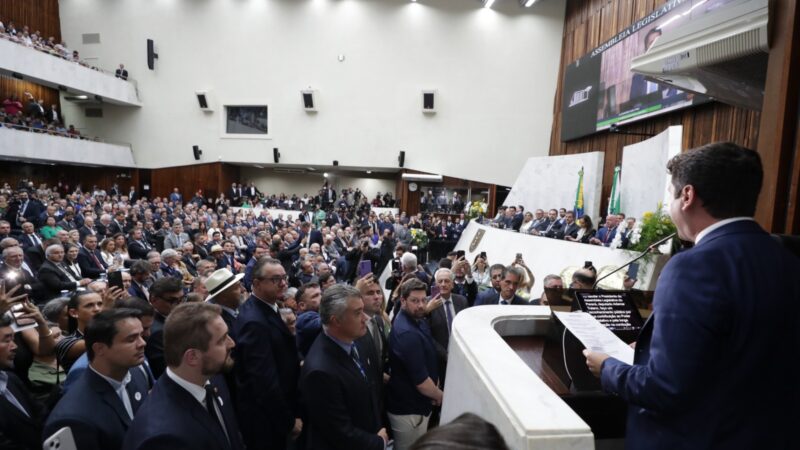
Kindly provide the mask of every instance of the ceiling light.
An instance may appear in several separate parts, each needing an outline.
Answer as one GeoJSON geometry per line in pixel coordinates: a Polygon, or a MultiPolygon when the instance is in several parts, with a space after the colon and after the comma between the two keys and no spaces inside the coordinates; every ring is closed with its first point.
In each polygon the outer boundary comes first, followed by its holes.
{"type": "Polygon", "coordinates": [[[419,174],[405,173],[401,175],[403,180],[412,181],[425,181],[440,182],[444,179],[441,175],[419,174]]]}
{"type": "Polygon", "coordinates": [[[494,4],[495,0],[484,0],[484,7],[487,8],[492,8],[490,7],[494,4]]]}
{"type": "Polygon", "coordinates": [[[371,170],[367,170],[366,172],[367,174],[371,174],[373,172],[371,170]]]}
{"type": "Polygon", "coordinates": [[[537,0],[526,0],[528,1],[522,0],[525,1],[524,6],[525,7],[529,7],[533,5],[537,0]]]}

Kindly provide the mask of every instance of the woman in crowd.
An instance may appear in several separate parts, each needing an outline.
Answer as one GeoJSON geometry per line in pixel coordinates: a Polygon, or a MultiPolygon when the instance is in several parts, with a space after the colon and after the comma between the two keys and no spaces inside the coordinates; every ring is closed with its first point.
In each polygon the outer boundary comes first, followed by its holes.
{"type": "Polygon", "coordinates": [[[106,265],[110,267],[114,265],[114,260],[116,249],[116,245],[114,240],[110,238],[107,238],[102,240],[99,246],[101,251],[101,256],[106,265]]]}
{"type": "Polygon", "coordinates": [[[129,254],[127,248],[127,244],[126,239],[124,234],[120,233],[115,233],[112,237],[115,243],[115,255],[119,261],[120,257],[123,261],[129,259],[129,254]]]}
{"type": "Polygon", "coordinates": [[[489,265],[485,258],[484,258],[479,254],[475,259],[472,268],[472,275],[478,286],[479,293],[491,287],[491,283],[489,265]]]}
{"type": "Polygon", "coordinates": [[[534,223],[533,214],[529,211],[525,211],[523,221],[518,232],[528,234],[531,232],[534,223]]]}
{"type": "Polygon", "coordinates": [[[80,248],[76,245],[71,243],[69,243],[64,246],[65,248],[65,256],[63,262],[66,269],[70,274],[76,281],[86,277],[82,276],[81,270],[77,260],[80,248]]]}
{"type": "Polygon", "coordinates": [[[40,229],[40,233],[41,237],[45,240],[54,238],[58,232],[62,230],[62,228],[56,224],[56,219],[52,216],[48,216],[46,220],[45,225],[40,229]]]}
{"type": "Polygon", "coordinates": [[[573,240],[582,243],[588,243],[591,238],[595,236],[596,232],[593,226],[592,219],[587,215],[585,215],[578,220],[580,228],[578,232],[577,237],[573,240]]]}

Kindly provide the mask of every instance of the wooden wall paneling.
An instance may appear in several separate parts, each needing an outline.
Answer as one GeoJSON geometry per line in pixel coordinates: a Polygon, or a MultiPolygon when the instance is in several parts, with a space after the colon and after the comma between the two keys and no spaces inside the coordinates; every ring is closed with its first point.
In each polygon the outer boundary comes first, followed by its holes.
{"type": "Polygon", "coordinates": [[[757,149],[761,157],[765,175],[755,219],[768,231],[782,233],[786,231],[787,217],[790,195],[792,159],[796,157],[796,140],[794,135],[798,114],[798,93],[800,73],[800,11],[795,0],[779,0],[772,2],[773,10],[771,16],[771,43],[757,149]]]}
{"type": "MultiPolygon", "coordinates": [[[[613,178],[613,168],[621,163],[623,147],[644,140],[644,136],[621,135],[602,132],[568,142],[561,142],[561,98],[563,94],[562,80],[567,66],[656,8],[664,4],[667,0],[567,0],[566,12],[559,78],[554,101],[554,117],[551,138],[550,155],[564,155],[603,150],[605,154],[601,211],[605,210],[613,178]]],[[[729,140],[750,148],[755,148],[759,132],[759,113],[718,103],[709,103],[626,125],[624,129],[631,132],[657,134],[672,125],[684,126],[683,143],[684,150],[716,141],[729,140]]]]}
{"type": "Polygon", "coordinates": [[[4,162],[0,167],[0,181],[9,183],[14,189],[22,178],[33,181],[37,187],[41,184],[53,186],[60,182],[68,184],[72,191],[79,183],[84,192],[93,188],[95,185],[107,190],[116,182],[126,193],[132,182],[131,176],[135,169],[99,167],[88,167],[65,165],[33,164],[10,163],[4,162]],[[121,177],[122,173],[126,176],[121,177]]]}
{"type": "Polygon", "coordinates": [[[800,199],[800,156],[800,123],[800,114],[798,114],[795,124],[794,135],[795,133],[794,158],[792,170],[792,177],[789,192],[789,205],[787,209],[787,217],[785,233],[795,235],[800,234],[800,206],[797,204],[800,199]]]}
{"type": "Polygon", "coordinates": [[[21,31],[23,26],[26,24],[31,32],[40,31],[46,40],[51,35],[59,42],[61,38],[59,8],[59,4],[58,0],[2,0],[0,3],[0,19],[6,26],[10,22],[14,22],[16,29],[21,31]]]}
{"type": "Polygon", "coordinates": [[[23,104],[27,106],[27,99],[24,93],[29,92],[38,100],[43,99],[45,108],[49,108],[53,104],[57,105],[60,112],[60,98],[58,90],[8,76],[0,75],[0,101],[15,94],[23,104]]]}

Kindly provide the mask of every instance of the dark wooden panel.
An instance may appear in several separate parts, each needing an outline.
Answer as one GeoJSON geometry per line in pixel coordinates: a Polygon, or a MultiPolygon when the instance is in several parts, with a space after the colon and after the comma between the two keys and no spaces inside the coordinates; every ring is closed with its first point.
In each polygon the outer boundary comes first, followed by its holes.
{"type": "Polygon", "coordinates": [[[126,193],[137,176],[137,169],[112,168],[104,167],[88,167],[65,165],[28,164],[14,163],[3,161],[0,165],[0,181],[7,182],[14,188],[21,179],[27,179],[33,181],[36,186],[43,184],[53,186],[60,182],[65,183],[70,186],[70,190],[74,190],[75,186],[80,184],[84,192],[93,188],[95,185],[107,190],[115,183],[126,193]]]}
{"type": "Polygon", "coordinates": [[[23,94],[29,91],[37,100],[42,99],[46,108],[55,103],[60,111],[60,99],[58,90],[11,77],[0,75],[0,95],[1,101],[10,96],[15,95],[25,104],[27,104],[27,97],[23,94]]]}
{"type": "Polygon", "coordinates": [[[164,197],[169,194],[176,186],[186,199],[190,199],[198,189],[203,189],[206,198],[214,198],[221,192],[225,192],[229,189],[232,182],[239,182],[239,167],[217,162],[213,163],[154,169],[150,172],[151,195],[164,197]]]}
{"type": "MultiPolygon", "coordinates": [[[[568,142],[560,142],[562,81],[566,66],[578,59],[666,1],[664,0],[567,0],[566,12],[559,80],[554,101],[554,117],[551,138],[550,155],[561,155],[600,151],[605,152],[601,212],[606,209],[612,183],[614,167],[621,163],[623,147],[647,139],[642,136],[619,135],[603,132],[568,142]]],[[[756,148],[758,136],[759,113],[718,103],[712,103],[664,115],[625,126],[626,131],[641,133],[656,134],[673,125],[683,125],[683,150],[716,141],[732,141],[749,148],[756,148]]]]}
{"type": "Polygon", "coordinates": [[[54,37],[57,41],[61,41],[61,36],[59,10],[58,0],[2,0],[0,3],[0,19],[6,26],[10,22],[14,22],[16,29],[21,31],[24,24],[28,26],[31,32],[39,31],[44,38],[54,37]]]}

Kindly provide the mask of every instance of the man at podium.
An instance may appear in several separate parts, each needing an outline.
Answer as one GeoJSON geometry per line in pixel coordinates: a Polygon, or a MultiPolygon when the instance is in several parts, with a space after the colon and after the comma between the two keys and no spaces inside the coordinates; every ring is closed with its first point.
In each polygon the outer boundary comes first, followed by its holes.
{"type": "Polygon", "coordinates": [[[781,246],[752,219],[764,175],[758,153],[731,143],[714,143],[680,154],[670,161],[667,168],[672,177],[670,214],[682,239],[695,242],[695,246],[672,257],[661,274],[655,291],[654,311],[644,326],[636,343],[633,366],[596,352],[584,351],[590,371],[600,377],[603,388],[629,402],[626,449],[729,448],[795,448],[794,430],[800,421],[800,384],[796,379],[800,338],[797,306],[800,302],[800,261],[781,246]]]}

